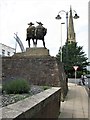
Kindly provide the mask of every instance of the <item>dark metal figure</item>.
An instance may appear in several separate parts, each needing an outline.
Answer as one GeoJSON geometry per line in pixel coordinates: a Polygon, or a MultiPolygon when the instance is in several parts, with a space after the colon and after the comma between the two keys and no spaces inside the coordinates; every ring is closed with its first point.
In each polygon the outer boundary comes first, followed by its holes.
{"type": "Polygon", "coordinates": [[[35,25],[31,22],[27,25],[31,25],[27,28],[27,36],[26,40],[28,40],[28,44],[30,48],[30,39],[34,40],[33,41],[33,43],[36,47],[37,43],[37,40],[42,40],[43,42],[43,46],[45,47],[44,35],[45,36],[47,32],[47,29],[42,26],[43,24],[41,22],[37,22],[39,25],[36,27],[32,25],[35,25]],[[35,40],[36,38],[36,42],[35,40]]]}
{"type": "Polygon", "coordinates": [[[44,35],[45,36],[47,32],[47,29],[42,26],[43,24],[40,22],[36,22],[40,25],[36,26],[36,31],[35,29],[36,34],[35,32],[36,36],[36,44],[37,46],[37,41],[38,39],[43,41],[43,46],[45,47],[44,35]]]}
{"type": "Polygon", "coordinates": [[[32,39],[33,41],[34,46],[35,45],[34,38],[35,40],[35,26],[32,25],[34,25],[31,21],[28,25],[30,26],[27,28],[27,35],[26,42],[28,39],[28,45],[30,48],[30,39],[32,39]]]}

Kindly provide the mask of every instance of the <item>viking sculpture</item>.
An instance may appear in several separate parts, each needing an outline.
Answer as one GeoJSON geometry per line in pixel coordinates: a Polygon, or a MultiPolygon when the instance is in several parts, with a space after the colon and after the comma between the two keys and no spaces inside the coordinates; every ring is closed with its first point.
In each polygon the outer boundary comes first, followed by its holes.
{"type": "Polygon", "coordinates": [[[44,25],[40,22],[36,22],[38,23],[38,27],[37,25],[36,27],[32,25],[35,25],[31,22],[27,25],[31,25],[27,28],[27,36],[26,40],[28,40],[28,44],[30,48],[30,41],[32,38],[34,46],[38,45],[37,44],[37,40],[42,40],[43,41],[43,45],[45,49],[45,45],[44,36],[46,35],[47,31],[47,29],[42,26],[44,25]]]}

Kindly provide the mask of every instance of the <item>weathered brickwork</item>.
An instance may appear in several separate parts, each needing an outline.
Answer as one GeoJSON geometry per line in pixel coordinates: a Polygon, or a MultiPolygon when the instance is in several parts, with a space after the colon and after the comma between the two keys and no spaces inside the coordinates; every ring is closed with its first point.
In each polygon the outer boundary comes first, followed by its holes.
{"type": "Polygon", "coordinates": [[[2,78],[3,82],[17,79],[26,79],[30,84],[43,85],[54,86],[58,86],[62,87],[63,98],[66,95],[67,91],[67,86],[66,79],[62,64],[58,64],[56,59],[55,57],[47,56],[35,56],[37,57],[33,56],[15,56],[13,57],[3,57],[2,60],[2,76],[3,74],[2,78]]]}
{"type": "Polygon", "coordinates": [[[33,58],[27,58],[21,57],[23,58],[3,58],[2,71],[4,76],[3,81],[15,79],[21,78],[19,79],[25,79],[29,81],[31,85],[32,84],[45,85],[56,86],[60,86],[59,74],[58,67],[57,63],[55,58],[50,57],[42,58],[41,57],[39,58],[31,57],[33,58]]]}

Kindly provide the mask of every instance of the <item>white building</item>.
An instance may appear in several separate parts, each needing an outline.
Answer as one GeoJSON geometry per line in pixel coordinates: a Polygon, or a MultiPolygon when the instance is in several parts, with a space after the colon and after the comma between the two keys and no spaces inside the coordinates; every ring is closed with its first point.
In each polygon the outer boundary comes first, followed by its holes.
{"type": "Polygon", "coordinates": [[[15,49],[11,47],[5,45],[1,43],[0,44],[0,56],[10,56],[14,55],[15,51],[15,49]]]}

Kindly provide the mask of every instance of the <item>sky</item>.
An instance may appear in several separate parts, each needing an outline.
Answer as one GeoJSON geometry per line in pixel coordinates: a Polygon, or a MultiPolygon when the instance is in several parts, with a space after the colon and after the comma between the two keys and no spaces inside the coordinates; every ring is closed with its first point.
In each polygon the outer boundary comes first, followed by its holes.
{"type": "MultiPolygon", "coordinates": [[[[26,40],[26,30],[28,26],[28,23],[33,22],[37,27],[37,25],[36,21],[41,22],[45,25],[43,25],[46,29],[47,27],[47,33],[45,37],[45,40],[46,48],[50,50],[49,51],[51,56],[56,56],[57,53],[58,55],[59,48],[61,45],[61,38],[62,40],[62,45],[64,45],[66,41],[66,15],[67,14],[63,13],[60,14],[62,18],[61,20],[56,20],[55,18],[57,15],[59,11],[63,10],[69,13],[70,9],[70,5],[72,6],[73,16],[74,14],[74,9],[80,17],[80,18],[75,20],[73,19],[74,24],[74,28],[76,35],[76,41],[78,45],[79,46],[83,46],[83,50],[86,54],[87,56],[88,52],[88,4],[89,0],[0,0],[0,43],[2,43],[8,46],[15,48],[16,40],[15,42],[14,35],[15,37],[14,33],[17,33],[21,40],[25,48],[25,50],[28,46],[28,44],[26,40]],[[63,24],[61,30],[61,22],[65,22],[64,26],[63,24]],[[62,39],[61,36],[61,32],[62,34],[62,39]]],[[[37,47],[43,47],[43,44],[41,40],[38,40],[37,47]]],[[[20,48],[18,44],[17,45],[17,52],[20,52],[20,48]]],[[[31,47],[33,47],[33,43],[31,41],[31,47]]]]}

